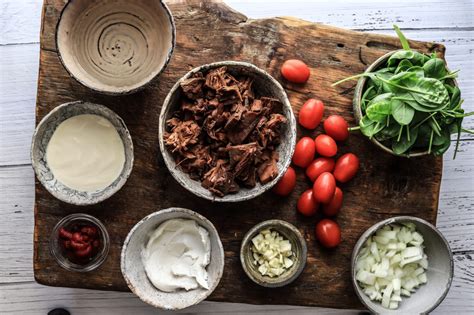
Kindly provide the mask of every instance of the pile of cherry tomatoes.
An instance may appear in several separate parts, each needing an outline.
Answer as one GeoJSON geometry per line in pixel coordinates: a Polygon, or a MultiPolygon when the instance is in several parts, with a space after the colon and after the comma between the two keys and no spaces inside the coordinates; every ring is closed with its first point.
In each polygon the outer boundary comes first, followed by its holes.
{"type": "MultiPolygon", "coordinates": [[[[354,153],[345,153],[336,160],[334,160],[339,148],[336,141],[343,142],[349,137],[348,125],[344,118],[338,115],[332,115],[324,120],[323,126],[325,133],[318,135],[315,139],[305,136],[297,142],[292,161],[294,165],[305,170],[305,174],[313,184],[311,188],[303,192],[297,201],[297,209],[303,216],[314,216],[320,208],[325,216],[332,217],[338,214],[343,204],[343,193],[336,183],[346,183],[355,176],[359,168],[359,159],[354,153]]],[[[310,98],[302,107],[298,116],[298,121],[300,125],[307,129],[313,130],[318,127],[323,117],[324,111],[324,105],[322,101],[310,98]]],[[[333,220],[325,218],[318,222],[315,230],[317,239],[324,247],[331,248],[336,247],[341,241],[341,233],[339,225],[333,220]]],[[[304,83],[309,77],[309,69],[303,62],[296,60],[288,60],[283,65],[281,71],[284,78],[294,83],[304,83]]],[[[296,176],[295,169],[290,166],[279,182],[275,186],[273,190],[277,195],[286,196],[292,192],[296,184],[296,176]]]]}

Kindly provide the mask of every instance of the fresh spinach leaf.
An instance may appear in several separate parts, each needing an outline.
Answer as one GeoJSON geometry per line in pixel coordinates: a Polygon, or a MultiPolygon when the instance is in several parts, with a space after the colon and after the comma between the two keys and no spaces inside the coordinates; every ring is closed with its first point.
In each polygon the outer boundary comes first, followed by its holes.
{"type": "Polygon", "coordinates": [[[367,107],[366,113],[369,119],[376,122],[384,122],[391,113],[391,102],[389,99],[385,99],[377,102],[372,101],[368,108],[367,107]]]}
{"type": "Polygon", "coordinates": [[[392,149],[395,154],[400,155],[401,155],[407,152],[413,145],[416,142],[418,134],[418,128],[411,128],[411,129],[407,127],[408,128],[405,128],[399,141],[393,141],[392,144],[392,149]]]}
{"type": "Polygon", "coordinates": [[[371,120],[366,116],[364,116],[360,121],[359,123],[360,129],[362,133],[363,134],[368,137],[371,138],[385,127],[385,123],[376,122],[371,120]]]}
{"type": "Polygon", "coordinates": [[[437,58],[433,58],[435,59],[429,59],[423,66],[424,73],[426,77],[434,78],[439,79],[447,75],[447,72],[445,63],[443,59],[437,58]]]}
{"type": "Polygon", "coordinates": [[[413,65],[408,59],[405,59],[401,60],[397,67],[395,71],[395,74],[399,74],[398,73],[407,71],[409,68],[413,67],[413,65]]]}
{"type": "Polygon", "coordinates": [[[391,104],[391,113],[394,119],[401,125],[406,125],[410,124],[413,119],[415,112],[415,111],[412,107],[401,101],[396,99],[392,99],[391,104]]]}

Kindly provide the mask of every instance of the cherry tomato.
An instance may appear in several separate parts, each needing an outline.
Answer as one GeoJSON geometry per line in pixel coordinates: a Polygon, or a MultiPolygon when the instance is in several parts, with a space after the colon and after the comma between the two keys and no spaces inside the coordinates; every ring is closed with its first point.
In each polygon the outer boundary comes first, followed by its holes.
{"type": "Polygon", "coordinates": [[[326,204],[323,205],[323,213],[328,216],[333,216],[337,215],[339,211],[342,206],[343,200],[343,194],[342,190],[338,187],[336,187],[335,192],[330,202],[326,204]]]}
{"type": "Polygon", "coordinates": [[[277,194],[282,196],[286,196],[290,194],[293,190],[296,184],[296,174],[293,168],[289,167],[288,169],[282,177],[273,188],[273,192],[277,194]]]}
{"type": "Polygon", "coordinates": [[[346,183],[347,182],[354,177],[357,172],[359,168],[359,159],[355,154],[351,153],[346,153],[339,158],[336,163],[335,168],[333,173],[336,180],[342,183],[346,183]]]}
{"type": "Polygon", "coordinates": [[[323,116],[324,109],[324,105],[322,101],[313,99],[308,99],[303,105],[299,112],[298,116],[298,120],[300,124],[304,127],[308,129],[315,129],[320,123],[323,116]]]}
{"type": "Polygon", "coordinates": [[[313,188],[313,196],[316,201],[322,203],[329,203],[334,195],[335,190],[336,186],[336,182],[334,176],[328,172],[324,172],[318,177],[314,183],[313,188]]]}
{"type": "Polygon", "coordinates": [[[335,222],[329,219],[324,219],[317,223],[316,228],[316,238],[323,246],[327,248],[331,248],[335,247],[340,244],[341,240],[341,231],[339,225],[335,222]]]}
{"type": "Polygon", "coordinates": [[[310,69],[303,61],[295,59],[289,59],[291,60],[286,60],[283,64],[281,68],[281,73],[283,77],[287,80],[291,82],[298,83],[305,83],[308,79],[310,75],[310,69]]]}
{"type": "Polygon", "coordinates": [[[334,171],[335,163],[334,159],[325,157],[319,157],[310,163],[306,170],[306,174],[311,181],[314,182],[317,178],[320,175],[325,172],[330,172],[334,171]]]}
{"type": "Polygon", "coordinates": [[[347,139],[349,135],[348,126],[347,122],[346,121],[342,116],[336,115],[330,115],[324,122],[323,126],[326,133],[328,135],[337,141],[343,141],[347,139]]]}
{"type": "Polygon", "coordinates": [[[300,139],[296,145],[295,150],[292,161],[296,165],[304,168],[308,166],[314,158],[315,152],[315,144],[313,140],[309,137],[304,137],[300,139]]]}
{"type": "Polygon", "coordinates": [[[310,216],[314,215],[317,211],[319,204],[315,201],[313,197],[313,193],[312,189],[309,189],[302,193],[298,200],[297,205],[297,210],[302,214],[306,216],[310,216]]]}
{"type": "Polygon", "coordinates": [[[337,154],[337,145],[333,138],[327,135],[323,134],[322,134],[318,136],[317,136],[315,140],[314,140],[316,148],[316,152],[322,156],[331,157],[337,154]]]}

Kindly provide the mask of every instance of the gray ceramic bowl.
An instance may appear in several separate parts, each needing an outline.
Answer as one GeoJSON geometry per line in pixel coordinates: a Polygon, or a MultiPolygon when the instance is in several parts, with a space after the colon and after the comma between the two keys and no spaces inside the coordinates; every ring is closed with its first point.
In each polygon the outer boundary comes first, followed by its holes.
{"type": "Polygon", "coordinates": [[[306,242],[297,228],[288,222],[280,220],[268,220],[260,223],[251,228],[244,237],[241,245],[240,254],[240,258],[242,266],[245,272],[250,279],[261,286],[273,288],[284,286],[294,281],[302,272],[306,264],[307,252],[307,247],[306,242]],[[258,272],[257,267],[252,263],[253,259],[251,248],[251,241],[260,231],[265,229],[271,229],[280,233],[284,238],[289,240],[292,245],[292,249],[296,257],[293,266],[278,277],[263,276],[258,272]]]}
{"type": "Polygon", "coordinates": [[[222,61],[201,66],[192,70],[182,77],[172,88],[164,101],[159,120],[159,140],[160,150],[166,165],[174,178],[184,187],[191,192],[198,196],[212,201],[229,202],[235,202],[247,200],[254,198],[266,191],[275,185],[290,165],[296,142],[296,121],[289,101],[285,91],[278,81],[266,72],[252,64],[244,62],[228,61],[222,61]],[[226,66],[231,74],[245,75],[254,78],[254,85],[261,95],[274,97],[281,101],[283,105],[283,115],[289,120],[283,130],[281,143],[277,149],[279,156],[279,160],[277,164],[278,170],[278,176],[273,180],[264,185],[258,183],[255,187],[250,189],[242,187],[238,193],[225,195],[224,197],[218,197],[214,195],[208,190],[201,186],[201,182],[192,179],[177,166],[173,157],[169,150],[164,146],[163,136],[166,130],[166,122],[177,108],[182,97],[182,91],[179,84],[197,72],[206,72],[211,69],[216,68],[226,66]]]}
{"type": "Polygon", "coordinates": [[[62,10],[56,30],[56,44],[61,62],[72,77],[85,86],[101,93],[116,95],[133,93],[147,85],[165,69],[171,57],[175,44],[175,27],[172,15],[166,5],[160,0],[103,0],[99,1],[81,0],[70,0],[62,10]]]}
{"type": "MultiPolygon", "coordinates": [[[[362,119],[363,115],[361,107],[361,99],[363,94],[365,90],[365,86],[369,78],[363,77],[359,79],[355,89],[353,101],[353,110],[357,125],[361,119],[362,119]]],[[[384,151],[389,153],[393,155],[405,157],[417,157],[421,156],[428,155],[428,150],[422,151],[421,150],[412,152],[413,153],[407,154],[397,155],[389,148],[384,145],[373,137],[370,141],[372,141],[376,146],[384,151]]],[[[396,50],[388,53],[384,55],[379,58],[368,67],[365,72],[367,73],[375,71],[382,66],[383,66],[390,56],[400,50],[396,50]]],[[[458,86],[457,80],[452,79],[453,86],[458,86]]]]}
{"type": "Polygon", "coordinates": [[[159,308],[169,310],[176,310],[185,308],[199,303],[211,294],[218,285],[223,273],[224,265],[224,252],[220,238],[217,231],[212,223],[201,215],[188,209],[178,208],[171,208],[155,212],[145,217],[132,228],[125,240],[122,248],[121,259],[121,270],[129,288],[135,294],[144,302],[159,308]],[[179,219],[177,218],[195,220],[198,224],[206,229],[209,233],[211,244],[211,260],[207,268],[210,290],[200,288],[188,291],[182,290],[174,292],[164,292],[157,289],[153,285],[148,279],[141,258],[141,253],[151,233],[162,223],[170,219],[179,219]]]}
{"type": "Polygon", "coordinates": [[[353,250],[351,262],[352,276],[352,282],[356,293],[362,303],[372,312],[379,314],[426,314],[432,311],[443,301],[449,290],[453,276],[453,257],[448,243],[441,233],[431,224],[422,219],[410,216],[399,216],[382,221],[372,226],[360,237],[353,250]],[[422,285],[409,297],[404,297],[397,310],[390,310],[382,307],[380,303],[369,299],[360,288],[355,276],[356,273],[355,266],[358,254],[360,250],[370,236],[380,228],[388,224],[397,223],[402,222],[411,222],[415,224],[417,230],[423,236],[424,240],[425,252],[428,257],[427,283],[422,285]]]}
{"type": "Polygon", "coordinates": [[[31,151],[31,157],[32,165],[38,179],[45,188],[55,197],[67,203],[78,205],[89,205],[98,203],[108,198],[118,191],[126,182],[132,170],[134,158],[133,149],[133,143],[127,127],[121,118],[111,110],[104,106],[96,104],[80,101],[61,104],[55,108],[40,121],[33,135],[31,151]],[[92,192],[80,191],[70,188],[59,182],[51,171],[46,160],[46,152],[48,144],[56,128],[65,120],[74,116],[82,114],[93,114],[101,116],[109,120],[116,129],[124,145],[125,153],[125,162],[122,171],[117,179],[104,189],[92,192]]]}

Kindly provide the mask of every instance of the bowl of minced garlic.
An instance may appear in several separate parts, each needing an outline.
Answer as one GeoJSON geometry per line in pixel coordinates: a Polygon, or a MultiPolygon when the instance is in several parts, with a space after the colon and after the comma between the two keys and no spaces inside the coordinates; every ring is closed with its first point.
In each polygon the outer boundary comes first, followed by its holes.
{"type": "Polygon", "coordinates": [[[297,228],[288,222],[280,220],[269,220],[260,223],[249,230],[243,239],[240,252],[240,257],[242,266],[245,272],[251,280],[260,285],[266,287],[279,287],[287,285],[296,279],[301,273],[305,267],[307,254],[307,248],[305,240],[297,228]]]}

